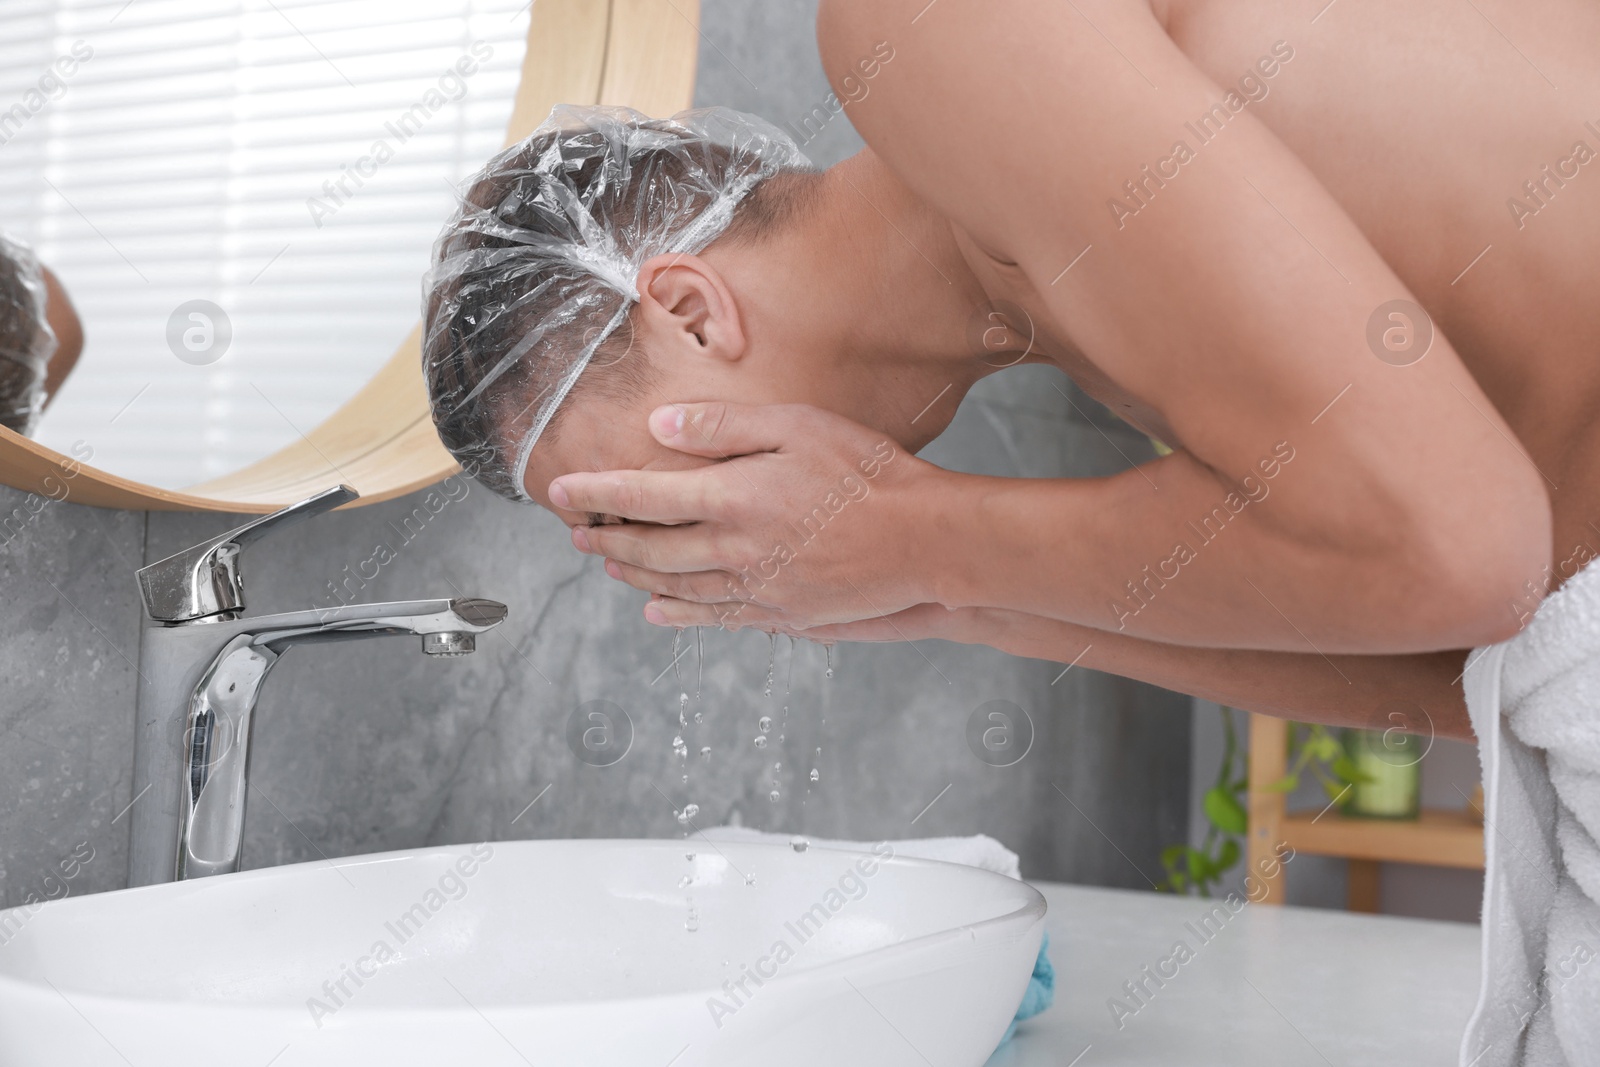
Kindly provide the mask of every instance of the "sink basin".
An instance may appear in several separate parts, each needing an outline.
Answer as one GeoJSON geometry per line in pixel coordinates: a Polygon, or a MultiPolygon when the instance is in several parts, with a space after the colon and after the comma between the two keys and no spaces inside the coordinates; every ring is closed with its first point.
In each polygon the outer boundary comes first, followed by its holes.
{"type": "Polygon", "coordinates": [[[1024,883],[977,869],[876,853],[691,839],[687,841],[527,841],[439,847],[279,867],[67,899],[0,914],[0,1067],[68,1063],[81,1067],[268,1067],[332,1064],[635,1067],[853,1064],[979,1067],[993,1050],[1020,1002],[1042,937],[1043,897],[1024,883]]]}

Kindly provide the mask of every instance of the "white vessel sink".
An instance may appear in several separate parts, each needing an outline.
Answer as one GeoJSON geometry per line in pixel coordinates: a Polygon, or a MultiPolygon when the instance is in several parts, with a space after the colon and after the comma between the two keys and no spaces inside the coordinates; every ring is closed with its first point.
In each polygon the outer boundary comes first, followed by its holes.
{"type": "Polygon", "coordinates": [[[0,915],[0,1067],[71,1064],[75,1067],[297,1067],[326,1064],[611,1067],[838,1065],[980,1067],[998,1042],[1022,997],[1042,937],[1045,901],[1024,883],[970,867],[816,848],[689,841],[588,841],[502,842],[434,848],[281,867],[61,900],[0,915]]]}

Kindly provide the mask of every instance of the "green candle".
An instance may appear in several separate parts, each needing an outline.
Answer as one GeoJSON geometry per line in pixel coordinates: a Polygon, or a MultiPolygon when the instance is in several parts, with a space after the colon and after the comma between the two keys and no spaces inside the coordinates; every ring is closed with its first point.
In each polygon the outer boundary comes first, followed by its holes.
{"type": "Polygon", "coordinates": [[[1391,729],[1383,731],[1345,730],[1344,735],[1345,748],[1356,772],[1356,780],[1344,810],[1347,815],[1377,818],[1416,819],[1420,809],[1420,764],[1423,752],[1420,739],[1415,735],[1391,729]]]}

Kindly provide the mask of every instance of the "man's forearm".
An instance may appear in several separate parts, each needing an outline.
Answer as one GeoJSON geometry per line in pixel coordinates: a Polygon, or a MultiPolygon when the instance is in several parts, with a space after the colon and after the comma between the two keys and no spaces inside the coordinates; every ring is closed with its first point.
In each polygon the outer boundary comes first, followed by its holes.
{"type": "MultiPolygon", "coordinates": [[[[1387,531],[1318,516],[1317,485],[1333,477],[1313,447],[1282,440],[1262,447],[1257,473],[1233,486],[1181,451],[1110,478],[1041,480],[996,478],[946,473],[931,494],[921,544],[935,598],[948,606],[1008,608],[1117,634],[1166,643],[1308,653],[1426,651],[1439,647],[1470,647],[1501,639],[1507,634],[1485,630],[1481,612],[1466,616],[1450,610],[1453,600],[1437,593],[1438,568],[1423,559],[1397,573],[1387,531]]],[[[1501,629],[1515,630],[1516,616],[1508,600],[1501,629]]]]}
{"type": "Polygon", "coordinates": [[[983,643],[1015,655],[1070,663],[1147,682],[1245,710],[1331,725],[1383,729],[1395,724],[1390,712],[1405,715],[1408,726],[1444,737],[1473,738],[1459,680],[1467,653],[1461,650],[1407,655],[1322,655],[1170,645],[1011,611],[977,609],[953,613],[946,637],[965,643],[983,643]]]}

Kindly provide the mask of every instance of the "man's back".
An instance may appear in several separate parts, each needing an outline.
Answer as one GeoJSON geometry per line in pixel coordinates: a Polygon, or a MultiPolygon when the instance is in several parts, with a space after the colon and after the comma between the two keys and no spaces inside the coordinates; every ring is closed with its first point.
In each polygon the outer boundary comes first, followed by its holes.
{"type": "Polygon", "coordinates": [[[1402,4],[1365,0],[1284,4],[1269,0],[1157,0],[1156,11],[1176,44],[1224,89],[1234,85],[1276,41],[1286,41],[1295,54],[1272,79],[1257,77],[1268,92],[1248,108],[1305,162],[1430,313],[1544,475],[1554,505],[1557,573],[1582,541],[1600,555],[1600,479],[1600,298],[1600,63],[1600,8],[1575,0],[1540,0],[1534,5],[1431,0],[1402,4]]]}

